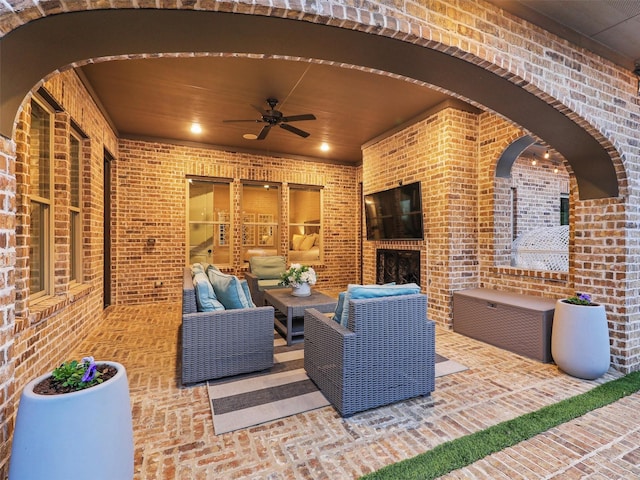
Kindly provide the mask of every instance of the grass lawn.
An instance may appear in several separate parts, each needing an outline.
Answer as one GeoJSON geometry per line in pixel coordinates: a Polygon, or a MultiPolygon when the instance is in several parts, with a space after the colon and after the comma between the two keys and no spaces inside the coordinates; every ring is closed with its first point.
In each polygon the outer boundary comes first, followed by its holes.
{"type": "Polygon", "coordinates": [[[360,477],[364,480],[434,479],[452,471],[469,465],[489,455],[509,447],[603,406],[607,405],[640,390],[640,372],[634,372],[625,376],[598,386],[587,392],[466,436],[439,445],[431,450],[412,458],[390,465],[370,474],[360,477]]]}

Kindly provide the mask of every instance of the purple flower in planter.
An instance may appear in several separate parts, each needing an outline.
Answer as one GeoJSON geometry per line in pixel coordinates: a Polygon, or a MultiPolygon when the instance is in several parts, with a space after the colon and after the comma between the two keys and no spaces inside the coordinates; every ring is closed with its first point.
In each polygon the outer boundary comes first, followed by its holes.
{"type": "Polygon", "coordinates": [[[83,365],[88,363],[88,367],[85,372],[81,380],[83,382],[88,382],[92,381],[95,377],[96,372],[97,368],[93,357],[86,357],[82,359],[83,365]]]}
{"type": "Polygon", "coordinates": [[[596,305],[591,302],[591,295],[584,293],[576,293],[576,295],[568,298],[564,301],[568,303],[576,305],[591,306],[596,305]]]}
{"type": "Polygon", "coordinates": [[[590,295],[584,293],[580,293],[578,297],[582,301],[590,303],[591,302],[591,298],[590,295]]]}

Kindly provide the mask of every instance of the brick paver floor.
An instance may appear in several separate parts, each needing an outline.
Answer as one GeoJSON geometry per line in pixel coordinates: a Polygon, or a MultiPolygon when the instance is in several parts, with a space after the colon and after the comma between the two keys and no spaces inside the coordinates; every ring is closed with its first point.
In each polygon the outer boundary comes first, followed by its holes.
{"type": "MultiPolygon", "coordinates": [[[[125,365],[129,380],[133,414],[135,450],[135,479],[328,479],[352,479],[390,463],[411,457],[446,441],[468,434],[588,390],[600,382],[621,376],[612,370],[597,382],[576,379],[563,374],[552,364],[543,364],[439,328],[437,332],[437,352],[470,367],[466,371],[437,379],[435,392],[428,398],[418,398],[358,414],[346,419],[340,418],[332,407],[327,407],[266,424],[221,435],[214,433],[205,383],[185,387],[179,384],[179,344],[180,304],[157,304],[153,305],[110,307],[105,313],[101,326],[86,338],[70,358],[92,355],[99,360],[115,360],[125,365]]],[[[446,479],[640,479],[640,395],[636,394],[450,474],[446,479]]]]}

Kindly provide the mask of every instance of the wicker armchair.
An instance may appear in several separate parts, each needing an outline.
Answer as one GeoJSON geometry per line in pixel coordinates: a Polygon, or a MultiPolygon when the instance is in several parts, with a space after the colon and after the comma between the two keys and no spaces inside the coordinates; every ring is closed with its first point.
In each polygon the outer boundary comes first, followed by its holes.
{"type": "Polygon", "coordinates": [[[273,307],[265,307],[227,310],[210,312],[197,312],[195,291],[190,271],[187,267],[184,272],[183,287],[183,310],[181,331],[182,345],[182,383],[185,384],[261,370],[269,368],[273,365],[274,311],[273,307]]]}
{"type": "Polygon", "coordinates": [[[348,328],[343,327],[332,319],[314,309],[305,311],[305,330],[304,365],[308,375],[343,417],[362,411],[416,396],[429,395],[435,388],[435,336],[434,323],[426,318],[426,296],[421,293],[401,296],[367,299],[349,300],[348,328]]]}
{"type": "Polygon", "coordinates": [[[285,257],[281,256],[254,256],[249,259],[249,271],[244,273],[244,277],[247,281],[251,295],[255,304],[258,306],[264,306],[264,291],[268,289],[279,288],[283,288],[280,284],[280,276],[286,269],[285,257]]]}

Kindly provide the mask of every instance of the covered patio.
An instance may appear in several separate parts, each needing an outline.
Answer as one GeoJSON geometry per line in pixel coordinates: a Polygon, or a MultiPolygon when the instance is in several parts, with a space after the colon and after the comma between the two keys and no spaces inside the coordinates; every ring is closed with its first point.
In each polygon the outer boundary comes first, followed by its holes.
{"type": "MultiPolygon", "coordinates": [[[[467,366],[468,370],[436,379],[436,389],[430,397],[418,398],[365,412],[344,419],[330,406],[273,422],[221,435],[215,435],[205,383],[184,387],[179,384],[179,350],[180,304],[159,304],[109,307],[96,328],[69,355],[70,359],[90,355],[123,363],[128,372],[133,413],[136,479],[351,479],[428,450],[439,444],[488,427],[586,391],[600,383],[622,376],[613,370],[597,381],[579,380],[564,374],[553,364],[544,364],[437,327],[436,336],[437,352],[467,366]]],[[[640,396],[635,394],[448,475],[443,478],[506,479],[556,478],[625,479],[640,477],[640,396]]]]}
{"type": "MultiPolygon", "coordinates": [[[[80,3],[9,0],[2,11],[0,102],[1,254],[3,339],[0,478],[6,477],[20,392],[28,381],[63,361],[87,355],[123,363],[128,370],[134,422],[136,479],[356,478],[449,441],[563,400],[640,368],[640,317],[637,261],[640,251],[638,65],[617,63],[583,44],[487,1],[389,3],[232,1],[80,3]],[[206,204],[217,216],[204,219],[216,228],[215,245],[194,241],[207,254],[226,249],[225,271],[242,277],[247,270],[245,250],[267,246],[289,256],[297,228],[320,230],[319,288],[339,291],[352,282],[374,283],[378,250],[407,249],[418,253],[422,289],[429,299],[428,316],[438,324],[436,352],[469,367],[466,371],[438,378],[433,394],[342,419],[331,406],[219,436],[214,431],[206,384],[180,385],[180,298],[182,271],[189,260],[191,213],[190,194],[192,181],[224,186],[220,204],[206,204]],[[558,299],[584,291],[607,308],[612,370],[596,382],[573,379],[555,368],[453,333],[452,296],[457,291],[479,287],[558,299]],[[307,141],[307,156],[269,144],[244,149],[216,138],[191,137],[192,102],[176,101],[187,113],[168,108],[165,100],[176,91],[216,92],[226,101],[234,90],[232,105],[202,103],[208,129],[232,137],[223,120],[247,122],[242,110],[274,97],[282,101],[319,67],[366,76],[358,90],[370,96],[363,111],[352,107],[337,90],[341,82],[319,76],[300,103],[290,98],[285,113],[322,116],[351,122],[356,114],[372,125],[373,112],[395,124],[369,132],[355,143],[358,156],[352,163],[318,154],[307,141]],[[273,65],[280,92],[256,75],[234,74],[219,88],[210,80],[173,84],[154,102],[174,123],[163,133],[119,127],[83,71],[110,64],[128,67],[150,60],[224,62],[240,59],[254,64],[262,76],[268,63],[289,63],[290,70],[273,65]],[[422,183],[424,239],[365,240],[364,195],[415,182],[422,183]],[[511,265],[511,245],[525,222],[516,209],[550,198],[544,213],[569,227],[565,267],[559,271],[511,265]],[[372,86],[392,81],[451,97],[412,113],[399,123],[372,86]],[[303,219],[292,214],[295,197],[312,189],[323,214],[303,219]],[[528,195],[512,179],[520,173],[530,183],[534,166],[541,185],[555,185],[550,195],[528,195]],[[253,210],[248,192],[266,188],[274,191],[273,212],[253,210]],[[553,156],[546,162],[519,155],[529,145],[553,156]],[[256,78],[260,91],[246,92],[237,83],[242,78],[256,78]],[[347,113],[326,107],[331,98],[347,113]]],[[[637,393],[448,476],[452,478],[640,478],[637,393]]],[[[167,82],[162,72],[143,76],[147,91],[167,82]]],[[[133,104],[122,96],[127,119],[140,126],[133,104]]],[[[209,78],[219,78],[221,70],[211,63],[209,78]]],[[[341,133],[353,140],[353,128],[336,128],[341,133]]],[[[313,141],[324,138],[312,123],[313,141]]]]}

